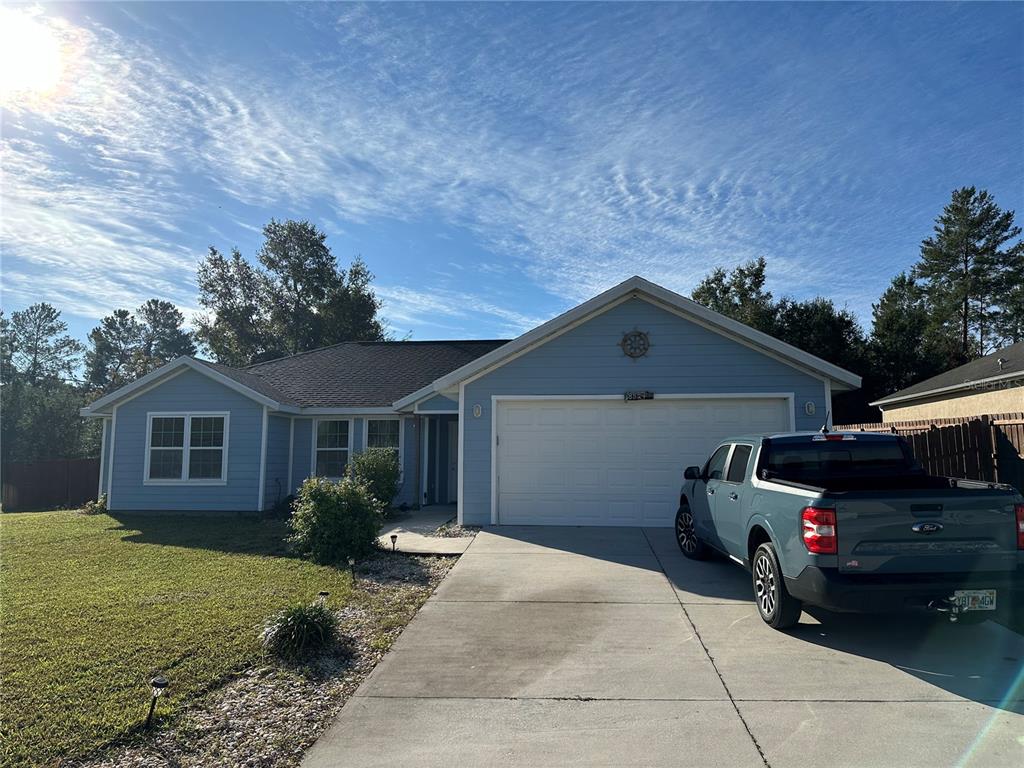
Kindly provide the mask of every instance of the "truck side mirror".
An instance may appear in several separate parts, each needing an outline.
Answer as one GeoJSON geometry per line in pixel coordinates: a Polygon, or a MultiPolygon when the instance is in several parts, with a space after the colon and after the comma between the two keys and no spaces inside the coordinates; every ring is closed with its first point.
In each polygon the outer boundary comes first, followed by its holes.
{"type": "Polygon", "coordinates": [[[684,479],[689,480],[701,479],[701,471],[700,467],[694,466],[690,466],[685,469],[684,474],[684,479]]]}

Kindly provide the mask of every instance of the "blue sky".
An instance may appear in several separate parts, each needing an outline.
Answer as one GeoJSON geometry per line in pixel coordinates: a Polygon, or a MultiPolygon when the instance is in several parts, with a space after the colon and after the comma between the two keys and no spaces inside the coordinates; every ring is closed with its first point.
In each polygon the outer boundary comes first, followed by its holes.
{"type": "Polygon", "coordinates": [[[84,336],[102,314],[156,296],[173,300],[189,314],[197,310],[194,268],[210,244],[253,256],[268,218],[309,218],[321,226],[341,263],[360,253],[369,264],[395,333],[418,339],[512,336],[635,273],[687,294],[708,270],[765,255],[774,292],[801,298],[824,294],[869,321],[871,304],[894,274],[908,267],[953,187],[971,184],[989,189],[1003,207],[1024,211],[1024,4],[299,5],[191,4],[65,4],[3,7],[8,81],[3,90],[2,285],[5,312],[45,299],[63,309],[76,334],[84,336]],[[60,65],[49,82],[40,44],[15,46],[40,34],[55,43],[60,65]]]}

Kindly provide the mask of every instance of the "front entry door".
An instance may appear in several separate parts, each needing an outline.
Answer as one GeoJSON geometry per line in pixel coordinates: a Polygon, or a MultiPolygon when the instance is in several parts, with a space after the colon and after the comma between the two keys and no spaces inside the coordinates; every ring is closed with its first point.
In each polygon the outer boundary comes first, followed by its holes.
{"type": "Polygon", "coordinates": [[[457,503],[458,481],[458,421],[453,421],[448,423],[448,452],[447,503],[457,503]]]}

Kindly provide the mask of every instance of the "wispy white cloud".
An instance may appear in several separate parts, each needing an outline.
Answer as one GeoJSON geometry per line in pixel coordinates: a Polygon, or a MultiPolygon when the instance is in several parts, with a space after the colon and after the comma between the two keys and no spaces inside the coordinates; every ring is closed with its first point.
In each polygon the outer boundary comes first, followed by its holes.
{"type": "MultiPolygon", "coordinates": [[[[580,7],[395,6],[299,6],[290,20],[311,42],[257,67],[206,49],[173,55],[94,23],[70,24],[53,11],[42,16],[74,53],[75,76],[52,107],[14,106],[4,132],[4,290],[24,296],[44,268],[49,292],[85,313],[161,292],[186,306],[194,300],[193,276],[201,211],[215,198],[262,210],[325,210],[335,226],[425,221],[466,232],[495,256],[472,266],[485,280],[457,285],[448,253],[404,283],[394,274],[381,281],[387,316],[400,327],[465,328],[482,316],[503,333],[517,333],[541,320],[505,295],[487,294],[479,284],[515,274],[565,307],[636,273],[686,293],[711,267],[768,255],[775,293],[826,293],[864,315],[887,278],[912,257],[917,235],[895,243],[883,233],[929,218],[894,167],[908,169],[940,150],[951,166],[967,167],[979,152],[957,128],[889,120],[885,147],[865,148],[862,132],[893,112],[895,93],[921,87],[919,70],[908,74],[875,50],[846,43],[851,27],[870,40],[869,14],[840,11],[811,46],[791,29],[792,10],[758,9],[747,22],[706,6],[580,7]],[[874,78],[885,78],[890,90],[870,100],[874,78]]],[[[906,56],[922,56],[909,39],[906,56]]],[[[254,229],[233,213],[236,226],[254,229]]]]}

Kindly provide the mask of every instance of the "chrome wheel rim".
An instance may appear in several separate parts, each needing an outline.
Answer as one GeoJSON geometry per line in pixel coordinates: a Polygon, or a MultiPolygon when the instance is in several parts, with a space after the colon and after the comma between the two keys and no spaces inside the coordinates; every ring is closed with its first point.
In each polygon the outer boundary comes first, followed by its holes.
{"type": "Polygon", "coordinates": [[[684,511],[677,514],[676,527],[676,534],[679,545],[684,552],[692,554],[697,551],[698,543],[694,528],[692,514],[688,511],[684,511]]]}
{"type": "Polygon", "coordinates": [[[754,583],[756,598],[762,614],[770,617],[774,612],[776,604],[776,580],[774,570],[767,556],[762,554],[756,559],[754,571],[754,583]]]}

